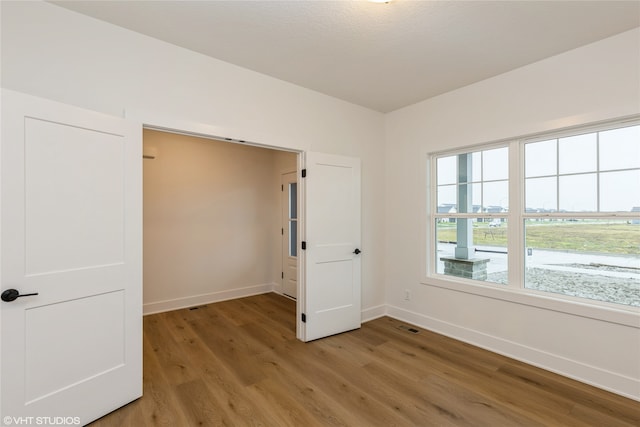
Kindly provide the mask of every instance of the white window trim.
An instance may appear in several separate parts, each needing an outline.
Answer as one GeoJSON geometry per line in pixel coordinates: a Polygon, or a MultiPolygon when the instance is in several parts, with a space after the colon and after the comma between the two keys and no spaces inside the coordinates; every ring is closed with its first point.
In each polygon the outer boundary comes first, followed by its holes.
{"type": "MultiPolygon", "coordinates": [[[[568,218],[583,217],[603,219],[608,218],[637,218],[631,212],[545,214],[525,212],[524,185],[524,144],[567,136],[582,132],[587,133],[640,124],[640,116],[603,123],[574,127],[485,144],[458,148],[454,150],[425,153],[422,157],[424,174],[423,191],[423,201],[421,259],[421,271],[420,275],[422,284],[490,298],[609,322],[634,327],[639,326],[640,307],[631,306],[582,298],[525,288],[522,278],[524,269],[524,256],[519,256],[524,249],[524,219],[564,216],[568,218]],[[509,165],[518,164],[519,168],[509,167],[509,211],[505,214],[482,213],[482,217],[507,218],[509,225],[507,233],[510,248],[518,248],[517,256],[509,256],[508,285],[504,285],[436,274],[436,244],[433,225],[435,218],[445,215],[437,213],[437,207],[432,207],[436,200],[436,157],[496,148],[509,146],[509,165]]],[[[479,213],[455,214],[456,217],[477,218],[479,213]]]]}

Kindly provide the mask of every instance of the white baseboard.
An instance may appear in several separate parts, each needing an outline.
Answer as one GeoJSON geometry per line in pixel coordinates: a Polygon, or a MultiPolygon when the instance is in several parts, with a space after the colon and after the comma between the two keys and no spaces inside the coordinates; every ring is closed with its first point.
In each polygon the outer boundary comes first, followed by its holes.
{"type": "Polygon", "coordinates": [[[361,315],[361,322],[367,322],[386,315],[387,313],[387,306],[383,304],[384,305],[379,305],[362,310],[361,315]]]}
{"type": "Polygon", "coordinates": [[[605,370],[557,355],[546,352],[511,341],[466,328],[403,309],[395,306],[387,305],[386,312],[388,316],[423,328],[476,346],[582,382],[635,400],[640,401],[640,382],[636,379],[605,370]]]}
{"type": "Polygon", "coordinates": [[[152,302],[143,304],[143,315],[146,315],[175,310],[190,307],[233,299],[241,298],[265,293],[272,292],[276,283],[268,283],[252,286],[192,296],[156,302],[152,302]]]}
{"type": "Polygon", "coordinates": [[[278,294],[282,294],[282,284],[277,282],[273,282],[272,285],[272,291],[278,294]]]}

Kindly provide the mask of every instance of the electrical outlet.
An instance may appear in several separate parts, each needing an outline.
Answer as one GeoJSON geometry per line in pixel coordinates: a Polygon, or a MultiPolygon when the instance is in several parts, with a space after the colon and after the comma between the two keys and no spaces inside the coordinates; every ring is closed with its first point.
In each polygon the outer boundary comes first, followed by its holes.
{"type": "Polygon", "coordinates": [[[411,291],[407,289],[405,290],[404,299],[406,301],[410,301],[411,299],[411,291]]]}

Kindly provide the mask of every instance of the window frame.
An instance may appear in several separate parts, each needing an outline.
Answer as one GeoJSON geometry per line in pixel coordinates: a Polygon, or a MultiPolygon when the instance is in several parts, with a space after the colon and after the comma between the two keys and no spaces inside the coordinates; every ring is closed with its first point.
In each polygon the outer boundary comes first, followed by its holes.
{"type": "Polygon", "coordinates": [[[526,288],[524,280],[525,266],[525,221],[529,219],[544,218],[627,219],[638,219],[638,214],[631,212],[569,212],[541,213],[525,212],[525,144],[593,132],[598,132],[631,126],[640,125],[640,115],[616,120],[549,131],[542,133],[503,140],[485,144],[476,144],[451,150],[426,153],[425,159],[424,212],[422,223],[423,231],[421,284],[432,286],[573,314],[630,326],[637,326],[640,307],[576,297],[526,288]],[[507,213],[482,213],[482,218],[506,218],[508,222],[507,236],[508,266],[508,281],[507,285],[469,279],[437,273],[436,240],[436,218],[477,218],[479,213],[437,213],[437,158],[498,148],[509,147],[509,209],[507,213]]]}

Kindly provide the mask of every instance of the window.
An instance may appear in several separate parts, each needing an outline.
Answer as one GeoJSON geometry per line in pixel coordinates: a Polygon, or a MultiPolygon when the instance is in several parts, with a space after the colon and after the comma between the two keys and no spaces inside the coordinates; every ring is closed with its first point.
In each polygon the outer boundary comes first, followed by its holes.
{"type": "Polygon", "coordinates": [[[516,288],[640,307],[640,124],[626,123],[512,142],[505,146],[460,153],[445,153],[432,156],[431,165],[434,169],[431,190],[436,196],[430,212],[430,235],[434,236],[429,257],[431,276],[459,282],[488,282],[506,289],[516,288]],[[518,200],[509,201],[509,194],[518,196],[518,200]]]}
{"type": "Polygon", "coordinates": [[[289,256],[293,257],[297,257],[297,183],[289,183],[288,188],[288,196],[289,201],[288,214],[289,238],[289,256]]]}
{"type": "Polygon", "coordinates": [[[508,147],[499,147],[491,149],[440,157],[436,159],[437,188],[437,210],[434,215],[437,260],[436,267],[437,273],[471,279],[506,284],[508,267],[507,256],[507,213],[509,209],[509,180],[508,147]]]}

